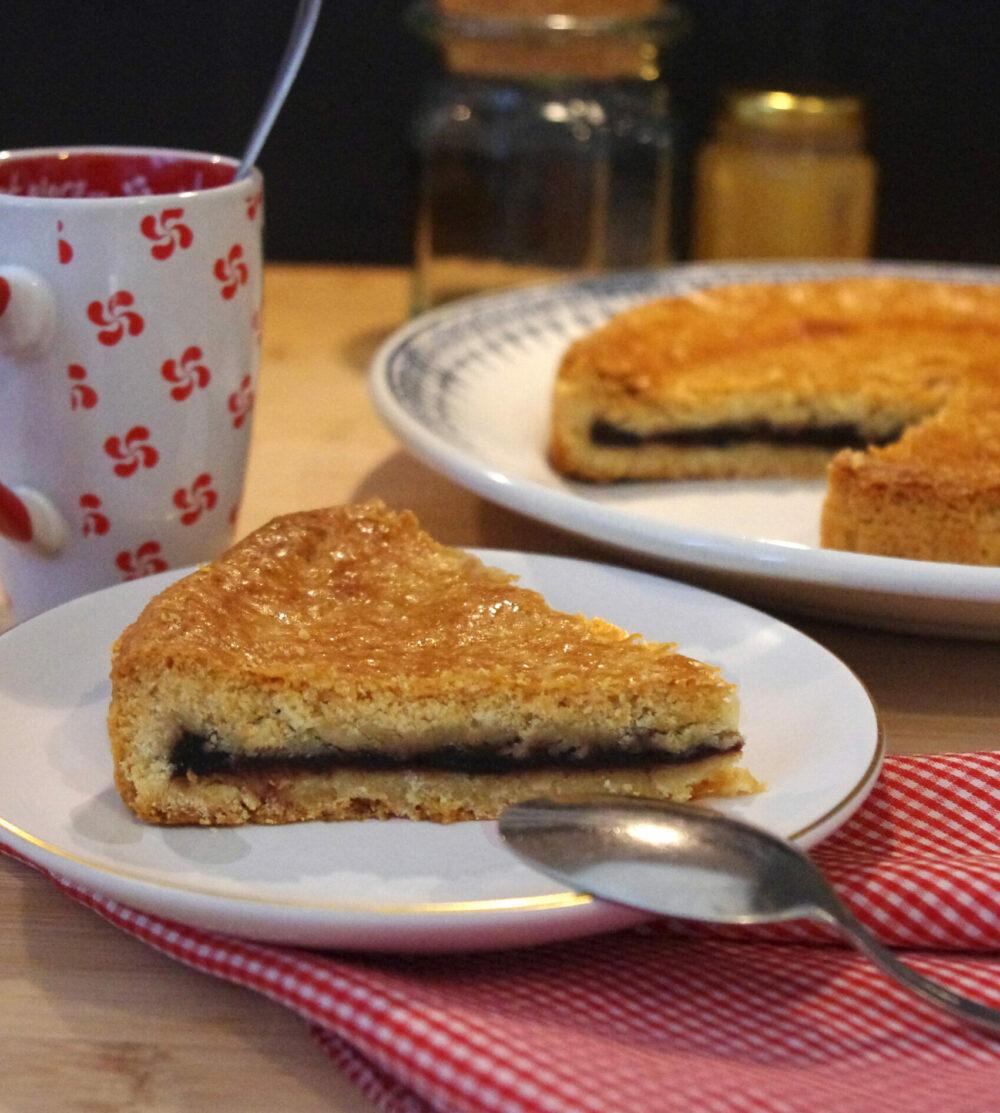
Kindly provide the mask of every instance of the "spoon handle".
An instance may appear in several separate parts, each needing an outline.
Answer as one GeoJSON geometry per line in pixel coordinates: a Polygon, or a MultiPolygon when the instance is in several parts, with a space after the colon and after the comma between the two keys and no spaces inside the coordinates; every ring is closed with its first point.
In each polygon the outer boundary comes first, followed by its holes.
{"type": "Polygon", "coordinates": [[[838,901],[837,911],[823,909],[823,918],[835,923],[856,948],[892,979],[928,1002],[941,1008],[957,1018],[989,1031],[1000,1034],[1000,1009],[991,1007],[964,996],[919,973],[904,963],[886,947],[838,901]]]}
{"type": "Polygon", "coordinates": [[[249,174],[294,81],[311,38],[323,0],[300,0],[287,46],[266,101],[256,122],[254,129],[235,176],[235,180],[240,180],[249,174]]]}

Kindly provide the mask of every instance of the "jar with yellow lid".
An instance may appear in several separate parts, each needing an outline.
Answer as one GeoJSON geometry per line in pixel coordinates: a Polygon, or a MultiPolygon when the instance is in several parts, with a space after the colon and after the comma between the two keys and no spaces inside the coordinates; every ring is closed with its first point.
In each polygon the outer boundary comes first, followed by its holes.
{"type": "Polygon", "coordinates": [[[416,3],[408,12],[409,26],[436,47],[442,64],[417,110],[413,130],[417,194],[412,309],[416,313],[457,296],[569,275],[662,264],[671,258],[673,124],[667,90],[660,78],[660,53],[682,30],[686,21],[679,9],[655,0],[442,0],[416,3]]]}
{"type": "Polygon", "coordinates": [[[826,96],[781,91],[734,92],[726,100],[714,137],[698,152],[692,256],[705,260],[752,258],[866,258],[871,252],[874,219],[876,172],[874,161],[864,149],[864,121],[861,100],[849,95],[826,96]]]}

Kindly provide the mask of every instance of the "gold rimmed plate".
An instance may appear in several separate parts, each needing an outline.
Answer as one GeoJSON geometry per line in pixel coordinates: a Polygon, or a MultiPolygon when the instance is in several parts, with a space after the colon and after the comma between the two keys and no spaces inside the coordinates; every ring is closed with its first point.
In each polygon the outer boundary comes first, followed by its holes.
{"type": "MultiPolygon", "coordinates": [[[[249,938],[306,946],[373,951],[440,951],[524,945],[596,933],[638,922],[643,915],[561,889],[519,861],[499,842],[494,823],[431,824],[400,820],[217,829],[151,827],[124,807],[114,787],[105,720],[110,692],[108,673],[111,644],[152,595],[181,573],[173,572],[121,585],[66,604],[0,636],[0,839],[29,859],[63,877],[146,912],[249,938]]],[[[524,553],[480,551],[482,558],[517,575],[559,609],[599,616],[654,640],[676,641],[682,651],[718,665],[739,686],[748,765],[769,787],[756,797],[719,802],[716,806],[809,846],[839,826],[860,805],[877,775],[883,749],[877,715],[862,684],[841,661],[797,630],[743,604],[656,576],[606,565],[524,553]]]]}

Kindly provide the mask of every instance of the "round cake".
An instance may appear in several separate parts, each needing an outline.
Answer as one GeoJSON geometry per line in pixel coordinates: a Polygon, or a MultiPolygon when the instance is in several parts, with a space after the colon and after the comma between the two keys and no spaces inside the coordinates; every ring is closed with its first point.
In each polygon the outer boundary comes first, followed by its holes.
{"type": "Polygon", "coordinates": [[[572,344],[562,359],[554,388],[549,459],[567,477],[588,481],[829,476],[820,529],[822,546],[880,555],[977,564],[1000,564],[1000,287],[882,276],[721,285],[635,306],[572,344]]]}

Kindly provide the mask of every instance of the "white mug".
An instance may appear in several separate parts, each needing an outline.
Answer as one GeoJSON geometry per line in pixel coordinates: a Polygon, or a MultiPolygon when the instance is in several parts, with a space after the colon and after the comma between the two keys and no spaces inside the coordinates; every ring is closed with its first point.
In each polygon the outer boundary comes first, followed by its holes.
{"type": "Polygon", "coordinates": [[[231,543],[243,485],[260,349],[262,262],[262,181],[258,172],[234,182],[236,162],[221,156],[163,149],[98,147],[0,152],[0,579],[18,621],[73,597],[135,577],[210,559],[231,543]]]}

